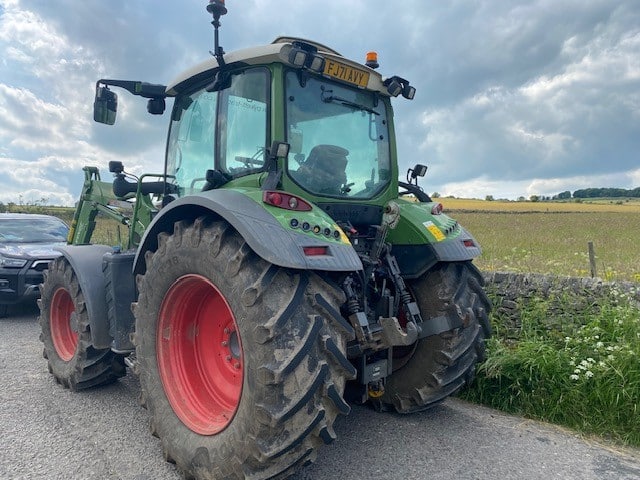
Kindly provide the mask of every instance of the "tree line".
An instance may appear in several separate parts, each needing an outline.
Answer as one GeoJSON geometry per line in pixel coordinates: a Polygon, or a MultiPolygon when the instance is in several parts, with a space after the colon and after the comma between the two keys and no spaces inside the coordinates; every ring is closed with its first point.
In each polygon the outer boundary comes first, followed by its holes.
{"type": "Polygon", "coordinates": [[[565,191],[553,196],[553,200],[559,199],[582,198],[596,198],[633,197],[640,198],[640,187],[633,189],[611,188],[594,188],[580,189],[573,192],[573,194],[569,191],[565,191]]]}

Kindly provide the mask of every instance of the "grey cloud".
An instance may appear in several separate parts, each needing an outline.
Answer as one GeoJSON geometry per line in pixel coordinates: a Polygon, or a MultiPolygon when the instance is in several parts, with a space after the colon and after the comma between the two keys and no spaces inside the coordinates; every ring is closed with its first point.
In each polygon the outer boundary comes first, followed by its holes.
{"type": "MultiPolygon", "coordinates": [[[[228,2],[229,14],[222,19],[221,43],[227,51],[270,41],[280,34],[298,35],[325,43],[349,57],[362,61],[367,50],[379,51],[382,74],[397,74],[409,79],[419,91],[414,102],[394,99],[401,171],[418,162],[430,164],[429,190],[440,190],[443,185],[464,184],[478,189],[483,181],[493,187],[507,181],[518,188],[578,182],[578,175],[601,175],[617,171],[620,176],[599,178],[631,182],[638,177],[624,173],[636,168],[640,125],[640,11],[635,0],[553,1],[464,1],[408,0],[399,4],[380,0],[300,2],[254,0],[228,2]]],[[[50,45],[39,49],[0,32],[0,46],[11,54],[0,61],[3,85],[31,92],[36,99],[58,108],[65,118],[41,122],[44,113],[12,106],[13,120],[0,119],[1,154],[31,162],[54,154],[64,164],[122,158],[135,168],[159,166],[169,117],[148,117],[143,100],[122,94],[119,122],[112,128],[92,123],[90,114],[94,83],[99,76],[166,83],[186,67],[209,56],[214,33],[205,10],[206,0],[175,2],[129,1],[15,0],[20,10],[35,12],[44,23],[39,39],[50,38],[50,45]],[[16,130],[14,148],[5,132],[14,128],[11,122],[29,122],[16,130]]],[[[0,7],[0,15],[15,7],[0,7]]]]}

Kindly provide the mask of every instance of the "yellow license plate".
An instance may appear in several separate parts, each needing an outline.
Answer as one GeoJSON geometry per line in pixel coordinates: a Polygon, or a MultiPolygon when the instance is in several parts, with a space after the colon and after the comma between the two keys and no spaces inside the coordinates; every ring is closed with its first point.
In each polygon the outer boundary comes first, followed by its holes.
{"type": "Polygon", "coordinates": [[[365,87],[368,85],[369,77],[369,72],[363,71],[352,67],[343,63],[334,60],[326,59],[323,73],[328,76],[360,87],[365,87]]]}

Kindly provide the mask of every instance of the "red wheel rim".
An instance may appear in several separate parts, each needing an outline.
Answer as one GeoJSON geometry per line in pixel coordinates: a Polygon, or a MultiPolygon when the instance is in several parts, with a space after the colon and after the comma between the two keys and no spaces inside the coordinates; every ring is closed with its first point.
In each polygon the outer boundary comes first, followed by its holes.
{"type": "Polygon", "coordinates": [[[239,405],[243,381],[243,356],[240,335],[232,312],[225,298],[213,283],[200,275],[187,275],[178,279],[170,288],[161,306],[157,333],[157,359],[160,376],[167,397],[175,413],[190,430],[203,435],[212,435],[221,431],[229,425],[239,405]]]}
{"type": "Polygon", "coordinates": [[[69,361],[73,358],[78,344],[78,339],[77,326],[72,326],[75,309],[72,298],[67,290],[63,288],[58,288],[53,295],[50,308],[50,328],[54,347],[59,357],[64,361],[69,361]]]}

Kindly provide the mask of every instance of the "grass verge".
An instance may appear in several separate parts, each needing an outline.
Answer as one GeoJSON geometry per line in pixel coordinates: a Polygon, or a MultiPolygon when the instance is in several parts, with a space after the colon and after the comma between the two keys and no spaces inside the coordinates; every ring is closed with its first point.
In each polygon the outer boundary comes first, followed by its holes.
{"type": "Polygon", "coordinates": [[[570,298],[534,299],[522,306],[521,321],[515,324],[512,319],[493,313],[494,336],[488,341],[488,360],[479,367],[476,382],[461,395],[465,399],[486,405],[503,411],[569,427],[583,433],[594,434],[624,445],[640,447],[640,308],[623,294],[617,294],[577,311],[570,298]],[[554,319],[551,325],[548,318],[554,319]]]}

